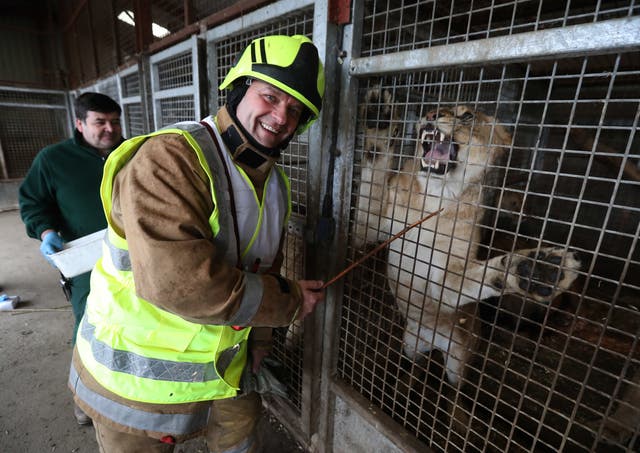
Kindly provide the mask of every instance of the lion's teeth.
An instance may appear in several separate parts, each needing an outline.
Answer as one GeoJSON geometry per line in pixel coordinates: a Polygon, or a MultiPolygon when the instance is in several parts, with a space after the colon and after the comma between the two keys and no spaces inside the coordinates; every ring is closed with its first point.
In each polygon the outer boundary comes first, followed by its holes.
{"type": "Polygon", "coordinates": [[[433,166],[436,169],[434,170],[438,170],[440,165],[440,162],[438,161],[436,161],[433,166]]]}
{"type": "Polygon", "coordinates": [[[422,136],[422,140],[425,141],[430,139],[432,140],[434,136],[434,131],[424,130],[422,136]]]}

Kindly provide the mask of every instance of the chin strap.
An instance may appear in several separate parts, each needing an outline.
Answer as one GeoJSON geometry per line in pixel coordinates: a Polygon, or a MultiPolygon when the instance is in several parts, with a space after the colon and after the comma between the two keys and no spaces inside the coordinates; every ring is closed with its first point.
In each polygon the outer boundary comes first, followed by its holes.
{"type": "Polygon", "coordinates": [[[234,119],[225,105],[218,112],[215,119],[222,138],[232,155],[235,161],[264,173],[273,166],[280,154],[280,150],[266,148],[257,144],[248,138],[246,133],[243,129],[234,119]]]}

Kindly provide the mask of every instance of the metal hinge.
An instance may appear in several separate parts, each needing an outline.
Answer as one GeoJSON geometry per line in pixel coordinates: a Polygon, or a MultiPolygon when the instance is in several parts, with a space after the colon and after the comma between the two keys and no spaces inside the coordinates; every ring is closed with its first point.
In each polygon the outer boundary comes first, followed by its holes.
{"type": "Polygon", "coordinates": [[[295,218],[291,217],[289,221],[287,228],[288,233],[297,237],[303,238],[307,244],[315,244],[329,242],[333,239],[335,225],[335,221],[333,218],[323,217],[320,218],[315,228],[306,228],[304,218],[295,218]]]}

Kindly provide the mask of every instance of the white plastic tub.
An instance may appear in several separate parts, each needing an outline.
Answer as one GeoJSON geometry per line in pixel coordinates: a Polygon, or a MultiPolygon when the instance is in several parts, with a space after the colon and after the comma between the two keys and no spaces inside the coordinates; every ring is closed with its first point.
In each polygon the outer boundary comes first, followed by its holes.
{"type": "Polygon", "coordinates": [[[66,243],[61,251],[50,256],[55,265],[65,277],[69,278],[91,271],[96,262],[102,253],[102,241],[106,233],[106,228],[91,234],[66,243]]]}

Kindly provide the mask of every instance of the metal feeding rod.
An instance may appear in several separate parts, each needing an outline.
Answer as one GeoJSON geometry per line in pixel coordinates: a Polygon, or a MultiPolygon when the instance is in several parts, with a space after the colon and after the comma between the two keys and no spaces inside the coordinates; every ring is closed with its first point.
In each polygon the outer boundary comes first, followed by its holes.
{"type": "Polygon", "coordinates": [[[398,233],[379,245],[362,257],[339,273],[324,284],[320,289],[324,289],[343,277],[357,266],[395,240],[407,233],[411,229],[417,226],[427,220],[441,213],[444,207],[439,210],[431,213],[421,219],[406,227],[398,233]]]}

